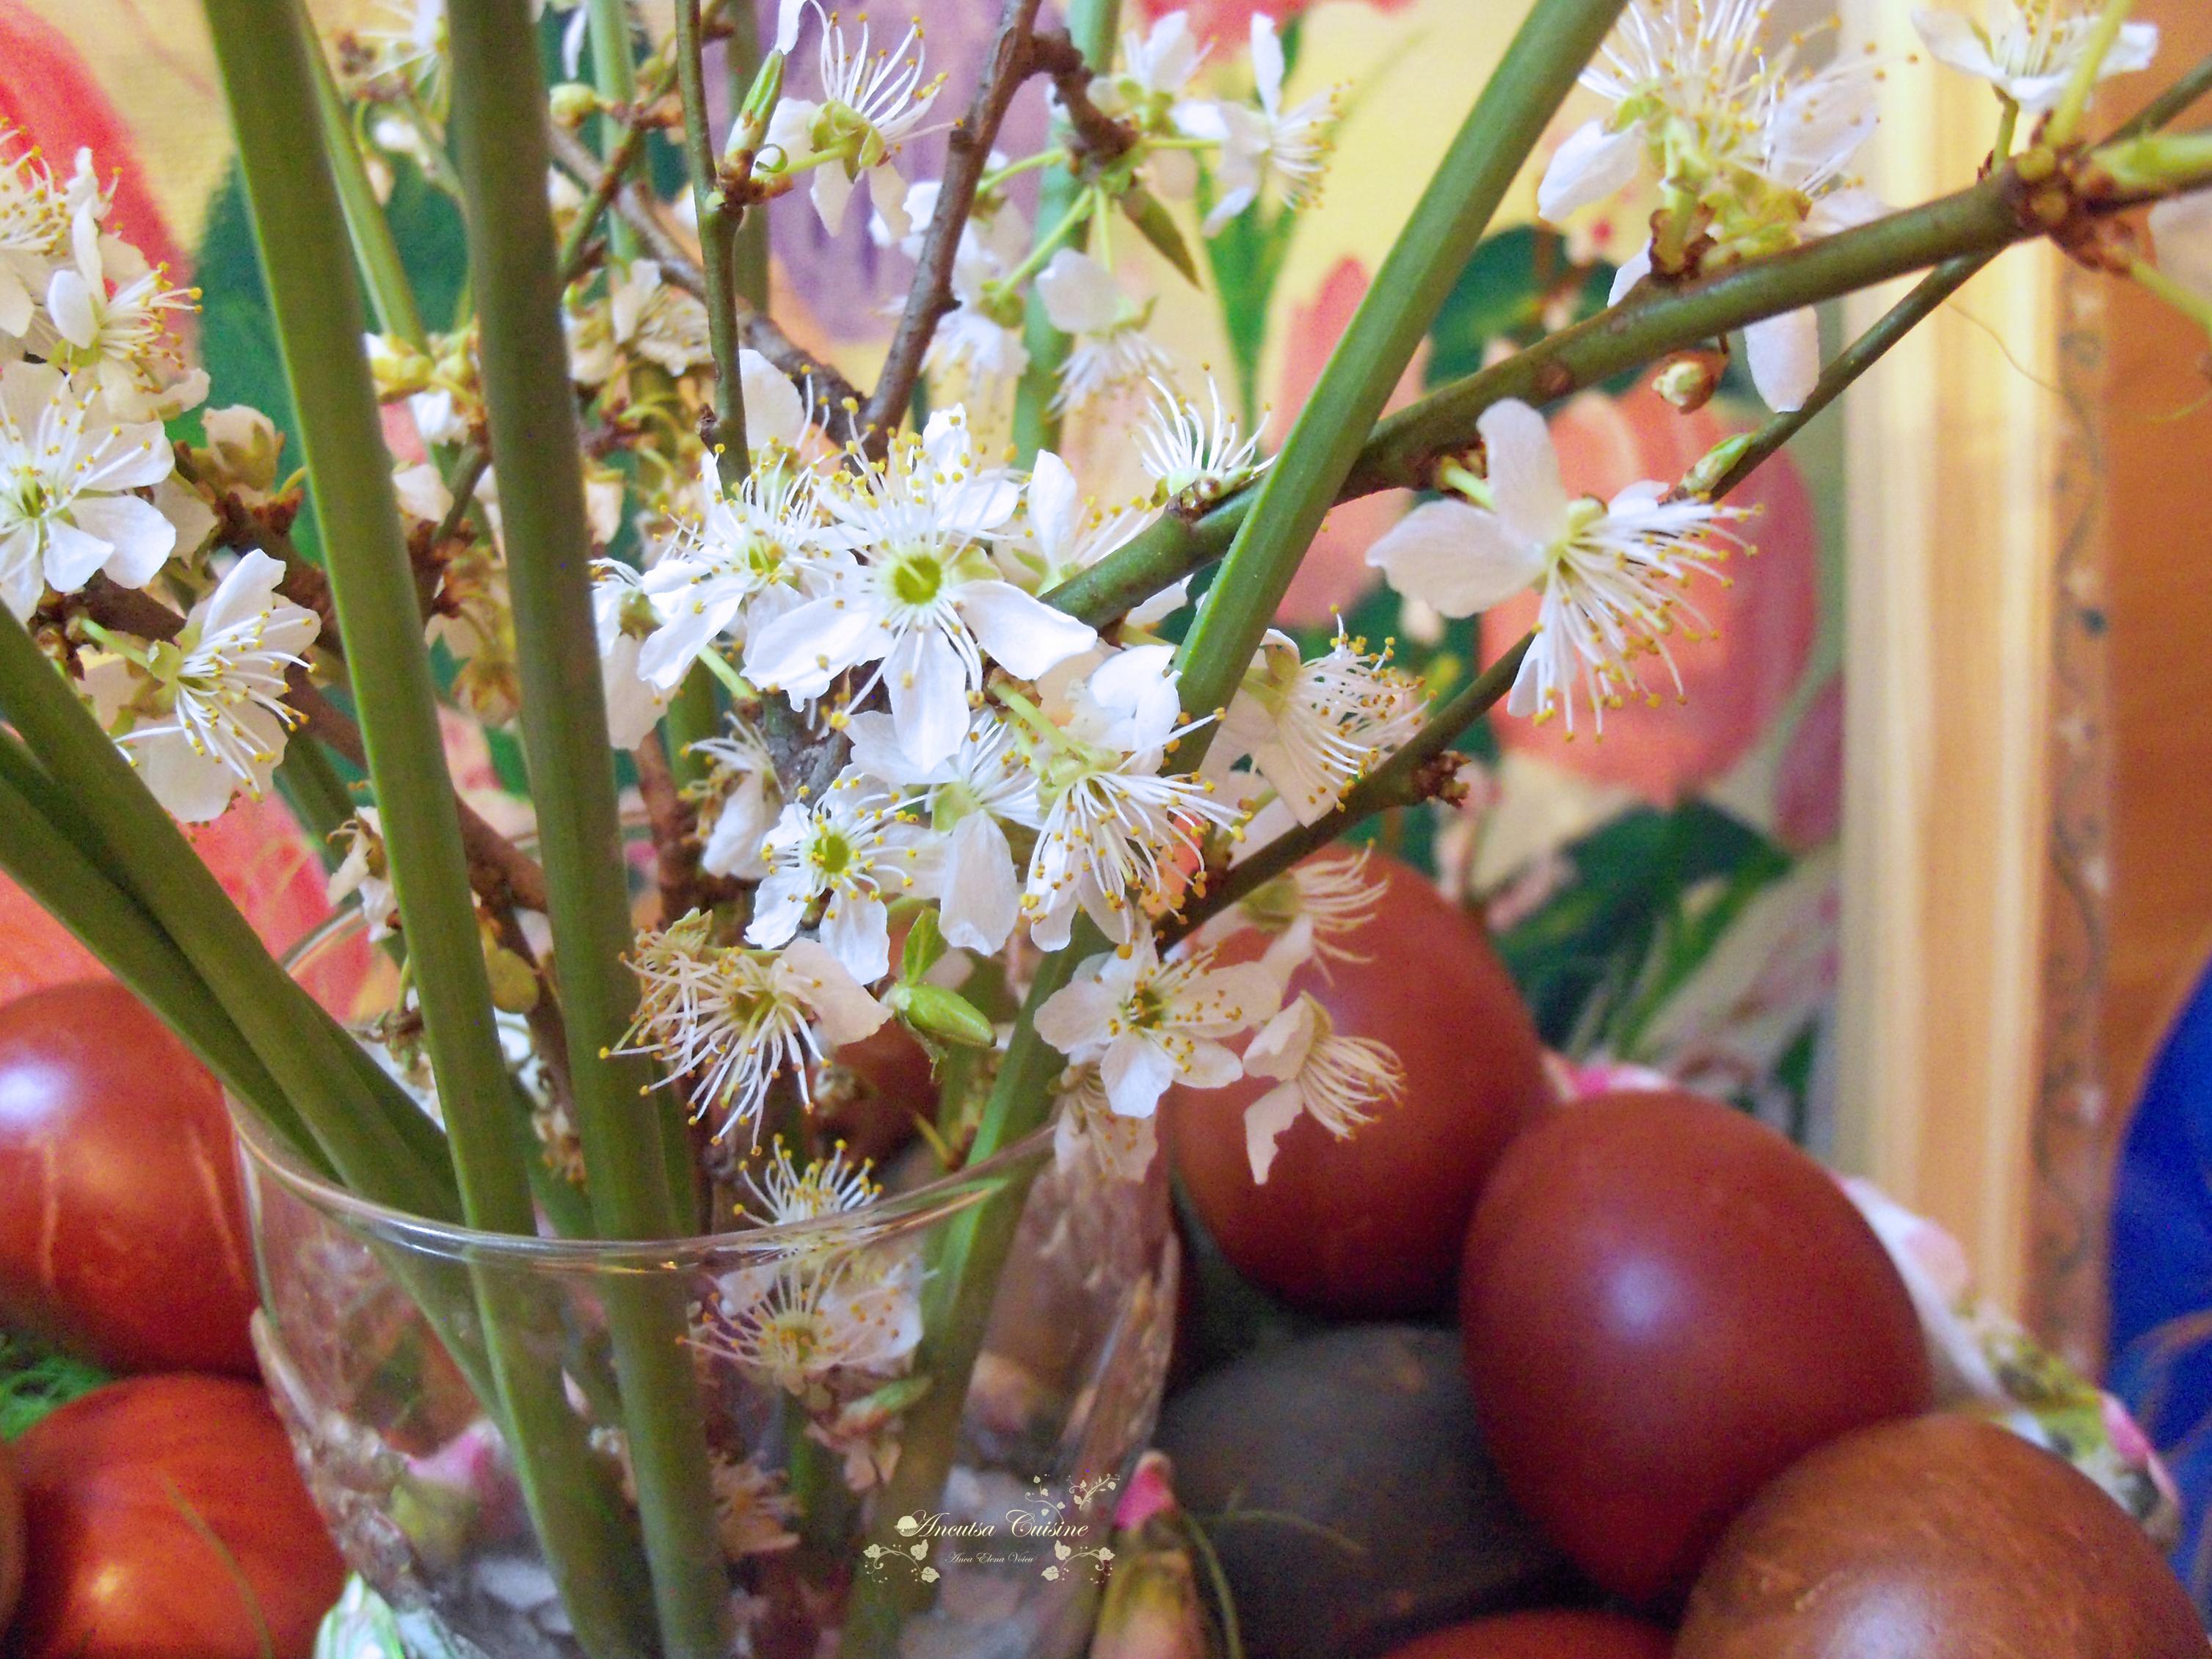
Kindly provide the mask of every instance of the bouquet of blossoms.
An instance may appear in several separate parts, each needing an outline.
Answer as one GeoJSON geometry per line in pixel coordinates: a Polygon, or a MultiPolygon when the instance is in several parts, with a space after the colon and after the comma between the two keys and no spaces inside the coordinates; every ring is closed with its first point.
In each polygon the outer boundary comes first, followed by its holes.
{"type": "MultiPolygon", "coordinates": [[[[1927,50],[1996,89],[1997,136],[1984,176],[1936,202],[1893,210],[1854,184],[1884,60],[1802,63],[1753,0],[1535,0],[1304,404],[1265,429],[1158,340],[1125,270],[1138,242],[1196,283],[1206,240],[1282,222],[1319,200],[1343,92],[1292,101],[1276,25],[1255,15],[1245,53],[1208,44],[1176,12],[1139,25],[1109,0],[1010,0],[980,64],[935,64],[920,30],[753,0],[388,1],[372,23],[319,40],[294,0],[205,0],[301,450],[186,361],[175,329],[198,301],[112,233],[99,161],[0,145],[0,863],[161,1013],[224,1080],[248,1137],[301,1179],[390,1219],[374,1260],[449,1355],[467,1401],[437,1458],[295,1422],[307,1462],[390,1510],[380,1586],[487,1640],[438,1575],[495,1536],[540,1575],[532,1638],[588,1655],[899,1650],[923,1621],[963,1615],[920,1534],[1027,1425],[986,1339],[1030,1249],[1114,1255],[1086,1220],[1146,1190],[1163,1096],[1264,1079],[1246,1124],[1255,1177],[1300,1115],[1351,1136],[1401,1091],[1398,1060],[1290,984],[1370,914],[1376,879],[1337,839],[1380,811],[1456,798],[1463,733],[1492,710],[1597,737],[1626,700],[1662,702],[1708,629],[1698,596],[1755,538],[1731,489],[2005,247],[2038,238],[2212,321],[2212,133],[2169,131],[2212,79],[2201,65],[2117,132],[2089,124],[2098,82],[2151,64],[2156,38],[2119,0],[1922,13],[1927,50]],[[1629,191],[1651,232],[1601,312],[1383,415],[1424,331],[1577,81],[1608,106],[1551,155],[1538,199],[1552,220],[1629,191]],[[261,946],[178,830],[275,787],[331,846],[334,883],[398,971],[374,1024],[341,1024],[261,946]],[[1270,623],[1331,507],[1392,488],[1430,493],[1366,555],[1398,592],[1458,618],[1534,589],[1540,620],[1515,648],[1442,695],[1346,630],[1311,655],[1270,623]],[[1601,501],[1566,493],[1541,410],[1578,389],[1646,367],[1679,408],[1709,398],[1736,337],[1773,418],[1696,465],[1601,501]],[[912,260],[911,289],[869,387],[811,358],[775,322],[764,237],[773,214],[854,225],[912,260]],[[890,1250],[899,1202],[827,1127],[841,1054],[900,1028],[936,1076],[926,1139],[952,1200],[923,1242],[890,1250]],[[401,168],[459,208],[470,263],[447,327],[428,327],[385,205],[401,168]],[[520,741],[537,828],[514,840],[457,795],[440,732],[454,710],[520,741]],[[587,1309],[532,1300],[495,1271],[497,1240],[564,1239],[549,1272],[605,1257],[587,1309]],[[1867,335],[1824,366],[1812,307],[1920,270],[1929,274],[1867,335]],[[1034,154],[1001,148],[1008,107],[1031,81],[1045,85],[1049,130],[1034,154]],[[1036,1145],[1066,1212],[1043,1243],[1018,1230],[1036,1145]],[[635,784],[654,891],[634,905],[621,787],[635,784]],[[744,1265],[696,1272],[705,1239],[733,1240],[744,1265]]],[[[1117,1378],[1128,1423],[1158,1402],[1158,1368],[1117,1378]]]]}

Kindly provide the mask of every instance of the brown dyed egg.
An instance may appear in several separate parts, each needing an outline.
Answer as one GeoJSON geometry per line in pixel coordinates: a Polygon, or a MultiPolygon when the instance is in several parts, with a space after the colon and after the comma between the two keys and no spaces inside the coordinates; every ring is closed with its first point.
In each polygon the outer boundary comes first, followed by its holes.
{"type": "Polygon", "coordinates": [[[1387,1655],[1385,1659],[1668,1659],[1671,1640],[1667,1632],[1657,1626],[1605,1613],[1547,1610],[1527,1612],[1480,1620],[1430,1632],[1387,1655]]]}
{"type": "Polygon", "coordinates": [[[307,1659],[319,1621],[342,1589],[345,1570],[297,1473],[289,1442],[260,1388],[236,1379],[193,1376],[133,1377],[95,1390],[40,1419],[17,1442],[26,1511],[34,1550],[9,1651],[18,1659],[307,1659]]]}
{"type": "MultiPolygon", "coordinates": [[[[1342,1035],[1377,1039],[1394,1051],[1406,1070],[1404,1095],[1344,1139],[1302,1115],[1282,1136],[1266,1183],[1253,1181],[1243,1114],[1271,1083],[1249,1079],[1220,1091],[1175,1091],[1164,1111],[1173,1163],[1201,1218],[1229,1260],[1249,1279],[1300,1308],[1340,1316],[1371,1317],[1431,1313],[1448,1307],[1468,1215],[1506,1146],[1549,1097],[1537,1035],[1526,1005],[1479,926],[1409,866],[1375,854],[1368,866],[1384,884],[1375,914],[1340,942],[1367,960],[1304,966],[1291,979],[1291,995],[1312,992],[1342,1035]]],[[[1232,939],[1229,956],[1257,955],[1256,934],[1232,939]]]]}
{"type": "Polygon", "coordinates": [[[182,1043],[125,988],[112,981],[75,983],[35,993],[0,1007],[0,1323],[31,1329],[114,1370],[219,1370],[253,1376],[257,1368],[246,1331],[256,1295],[230,1124],[218,1085],[182,1043]]]}
{"type": "Polygon", "coordinates": [[[1478,1208],[1468,1240],[1461,1311],[1468,1367],[1479,1414],[1511,1493],[1599,1585],[1643,1606],[1668,1606],[1686,1590],[1712,1542],[1760,1486],[1808,1451],[1855,1428],[1926,1410],[1932,1398],[1929,1360],[1906,1290],[1874,1234],[1827,1172],[1778,1134],[1727,1107],[1686,1093],[1639,1091],[1561,1105],[1510,1147],[1478,1208]]]}
{"type": "Polygon", "coordinates": [[[1940,1415],[1864,1430],[1813,1452],[1771,1484],[1729,1529],[1695,1587],[1675,1653],[1683,1659],[2205,1659],[2208,1638],[2182,1586],[2140,1528],[2111,1498],[2072,1467],[2005,1430],[1971,1417],[1940,1415]]]}

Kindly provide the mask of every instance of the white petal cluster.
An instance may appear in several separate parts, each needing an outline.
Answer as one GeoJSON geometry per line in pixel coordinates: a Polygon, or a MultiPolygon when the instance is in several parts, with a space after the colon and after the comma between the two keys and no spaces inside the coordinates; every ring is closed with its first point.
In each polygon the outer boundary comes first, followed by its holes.
{"type": "MultiPolygon", "coordinates": [[[[1794,40],[1769,52],[1762,37],[1773,0],[1633,0],[1582,84],[1613,105],[1609,115],[1586,122],[1556,152],[1539,187],[1539,212],[1556,221],[1644,181],[1656,186],[1686,246],[1692,223],[1714,258],[1740,258],[1777,251],[1874,218],[1881,209],[1847,171],[1876,125],[1875,90],[1883,65],[1867,56],[1844,57],[1815,71],[1798,69],[1794,40]]],[[[1809,309],[1755,324],[1746,331],[1748,362],[1761,395],[1778,410],[1801,408],[1819,374],[1817,324],[1809,309]]],[[[1650,246],[1623,264],[1613,295],[1616,302],[1653,267],[1650,246]]]]}
{"type": "MultiPolygon", "coordinates": [[[[2080,0],[1986,0],[1979,21],[1965,11],[1934,7],[1914,10],[1912,22],[1933,58],[1955,70],[1989,82],[1998,94],[2028,115],[2040,115],[2055,107],[2087,46],[2100,6],[2080,0]]],[[[2132,21],[2122,24],[2115,42],[2097,67],[2097,80],[2148,69],[2158,50],[2160,33],[2155,23],[2132,21]]]]}
{"type": "Polygon", "coordinates": [[[1632,485],[1607,501],[1568,495],[1544,418],[1528,405],[1509,400],[1487,410],[1478,422],[1488,457],[1487,505],[1445,499],[1420,506],[1370,548],[1366,562],[1382,569],[1394,589],[1454,617],[1473,615],[1533,586],[1541,597],[1534,639],[1507,699],[1508,713],[1543,720],[1559,716],[1572,733],[1578,690],[1601,734],[1604,712],[1633,696],[1656,701],[1645,676],[1655,660],[1681,692],[1670,641],[1710,637],[1711,625],[1680,592],[1692,574],[1709,574],[1741,544],[1726,526],[1746,514],[1692,499],[1670,499],[1667,485],[1653,481],[1632,485]]]}

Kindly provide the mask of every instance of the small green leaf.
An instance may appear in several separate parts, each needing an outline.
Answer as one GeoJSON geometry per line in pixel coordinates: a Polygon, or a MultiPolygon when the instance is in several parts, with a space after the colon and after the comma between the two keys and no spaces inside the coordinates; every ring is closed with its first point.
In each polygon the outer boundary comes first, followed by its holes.
{"type": "Polygon", "coordinates": [[[905,938],[899,978],[902,985],[916,986],[943,957],[947,950],[933,910],[926,908],[918,912],[905,938]]]}
{"type": "Polygon", "coordinates": [[[1170,261],[1193,286],[1202,285],[1194,259],[1179,226],[1164,205],[1141,186],[1133,186],[1119,198],[1122,211],[1151,246],[1170,261]]]}

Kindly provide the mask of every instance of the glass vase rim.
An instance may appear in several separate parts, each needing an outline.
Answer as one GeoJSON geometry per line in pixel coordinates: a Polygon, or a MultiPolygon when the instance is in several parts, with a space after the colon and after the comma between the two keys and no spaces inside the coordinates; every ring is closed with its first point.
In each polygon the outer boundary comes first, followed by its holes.
{"type": "MultiPolygon", "coordinates": [[[[502,1258],[540,1267],[665,1271],[702,1258],[757,1257],[765,1263],[833,1247],[856,1248],[938,1224],[983,1201],[1051,1155],[1054,1128],[1050,1121],[976,1164],[938,1176],[910,1190],[883,1197],[860,1208],[810,1219],[659,1239],[577,1238],[495,1232],[418,1215],[359,1194],[311,1170],[226,1088],[224,1096],[238,1139],[255,1164],[303,1200],[325,1212],[373,1230],[379,1237],[441,1255],[486,1261],[502,1258]]],[[[295,975],[313,956],[366,929],[358,902],[349,902],[281,955],[282,964],[295,975]]]]}

